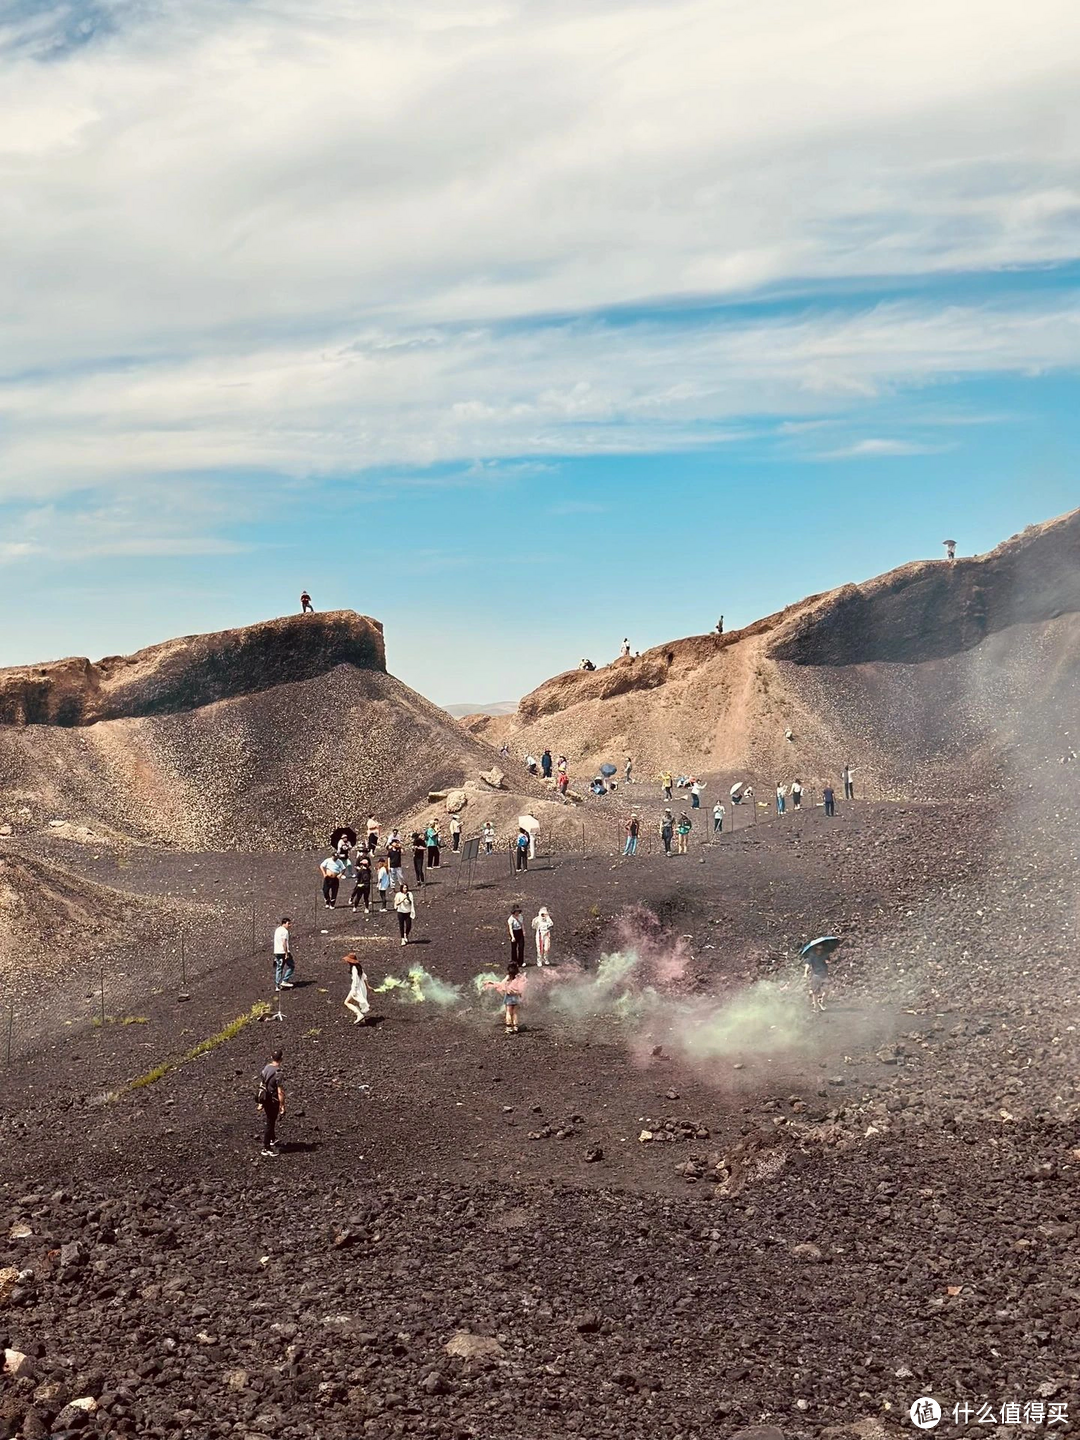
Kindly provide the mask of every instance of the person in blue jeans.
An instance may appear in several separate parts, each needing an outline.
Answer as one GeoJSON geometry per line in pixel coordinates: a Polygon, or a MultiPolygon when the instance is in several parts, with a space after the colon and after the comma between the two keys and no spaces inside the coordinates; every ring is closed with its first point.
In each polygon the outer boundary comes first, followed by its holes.
{"type": "Polygon", "coordinates": [[[827,784],[824,788],[823,792],[824,812],[826,816],[833,816],[835,813],[835,794],[831,784],[827,784]]]}
{"type": "Polygon", "coordinates": [[[290,917],[284,916],[274,932],[274,979],[275,989],[293,988],[294,963],[291,950],[290,917]]]}
{"type": "Polygon", "coordinates": [[[779,816],[785,814],[785,801],[786,795],[785,788],[782,784],[778,783],[776,787],[776,809],[779,816]]]}
{"type": "Polygon", "coordinates": [[[626,826],[626,840],[624,850],[624,857],[632,857],[636,855],[640,828],[637,814],[632,814],[626,826]]]}

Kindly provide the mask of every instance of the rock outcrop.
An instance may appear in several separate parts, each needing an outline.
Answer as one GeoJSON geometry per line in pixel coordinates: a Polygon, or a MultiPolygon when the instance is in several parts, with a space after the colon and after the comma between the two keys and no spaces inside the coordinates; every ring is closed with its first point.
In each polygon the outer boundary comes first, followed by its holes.
{"type": "Polygon", "coordinates": [[[383,673],[386,668],[382,625],[348,610],[314,614],[290,616],[224,632],[178,638],[142,650],[130,656],[112,656],[93,663],[84,657],[0,670],[0,725],[87,726],[101,721],[160,715],[193,710],[211,703],[267,690],[277,685],[313,679],[341,665],[383,673]]]}

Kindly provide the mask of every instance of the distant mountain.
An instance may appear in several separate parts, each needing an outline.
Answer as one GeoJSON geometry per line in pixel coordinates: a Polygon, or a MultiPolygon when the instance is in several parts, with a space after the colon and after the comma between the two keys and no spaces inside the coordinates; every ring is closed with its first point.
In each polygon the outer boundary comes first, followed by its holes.
{"type": "Polygon", "coordinates": [[[513,714],[517,708],[517,701],[501,701],[485,703],[463,703],[444,706],[442,708],[451,716],[458,719],[473,715],[501,716],[513,714]]]}

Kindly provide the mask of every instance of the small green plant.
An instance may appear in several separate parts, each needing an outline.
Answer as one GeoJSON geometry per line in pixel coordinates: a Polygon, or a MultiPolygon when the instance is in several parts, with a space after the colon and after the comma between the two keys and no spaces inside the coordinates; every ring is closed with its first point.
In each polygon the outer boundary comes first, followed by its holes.
{"type": "Polygon", "coordinates": [[[101,1028],[103,1024],[124,1026],[149,1024],[149,1017],[129,1015],[120,1017],[106,1016],[104,1022],[100,1016],[93,1017],[92,1024],[93,1028],[101,1028]]]}
{"type": "Polygon", "coordinates": [[[262,1018],[270,1012],[270,1005],[264,1001],[254,1003],[249,1011],[237,1017],[215,1034],[199,1042],[181,1056],[163,1062],[144,1074],[133,1079],[107,1097],[111,1101],[118,1099],[125,1093],[142,1089],[154,1084],[171,1071],[196,1059],[236,1036],[246,1025],[262,1018]]]}
{"type": "Polygon", "coordinates": [[[321,1027],[312,1027],[304,1032],[303,1038],[316,1038],[321,1035],[321,1027]]]}

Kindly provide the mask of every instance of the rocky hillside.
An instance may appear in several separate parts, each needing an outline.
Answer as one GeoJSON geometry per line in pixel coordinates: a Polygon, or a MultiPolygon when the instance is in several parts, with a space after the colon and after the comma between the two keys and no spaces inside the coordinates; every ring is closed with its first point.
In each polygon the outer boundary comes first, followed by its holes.
{"type": "MultiPolygon", "coordinates": [[[[322,842],[330,825],[356,822],[373,809],[386,820],[402,818],[422,806],[430,790],[467,785],[471,793],[485,793],[478,775],[496,759],[487,745],[463,732],[446,713],[386,673],[382,629],[378,622],[345,611],[280,619],[219,634],[174,640],[127,657],[100,661],[76,660],[0,671],[0,820],[18,836],[63,821],[70,827],[88,826],[99,836],[193,848],[292,849],[322,842]]],[[[511,787],[527,792],[530,784],[520,767],[506,766],[511,787]]]]}
{"type": "Polygon", "coordinates": [[[1029,782],[1031,769],[1059,766],[1076,742],[1068,734],[1080,696],[1080,510],[1022,532],[982,558],[912,563],[877,579],[812,597],[736,632],[683,638],[589,673],[567,671],[525,696],[512,717],[470,717],[464,722],[471,734],[538,753],[547,744],[568,756],[577,774],[632,754],[641,779],[666,766],[773,782],[797,777],[811,785],[849,762],[857,767],[864,792],[891,795],[951,795],[1011,781],[1029,782]]]}

